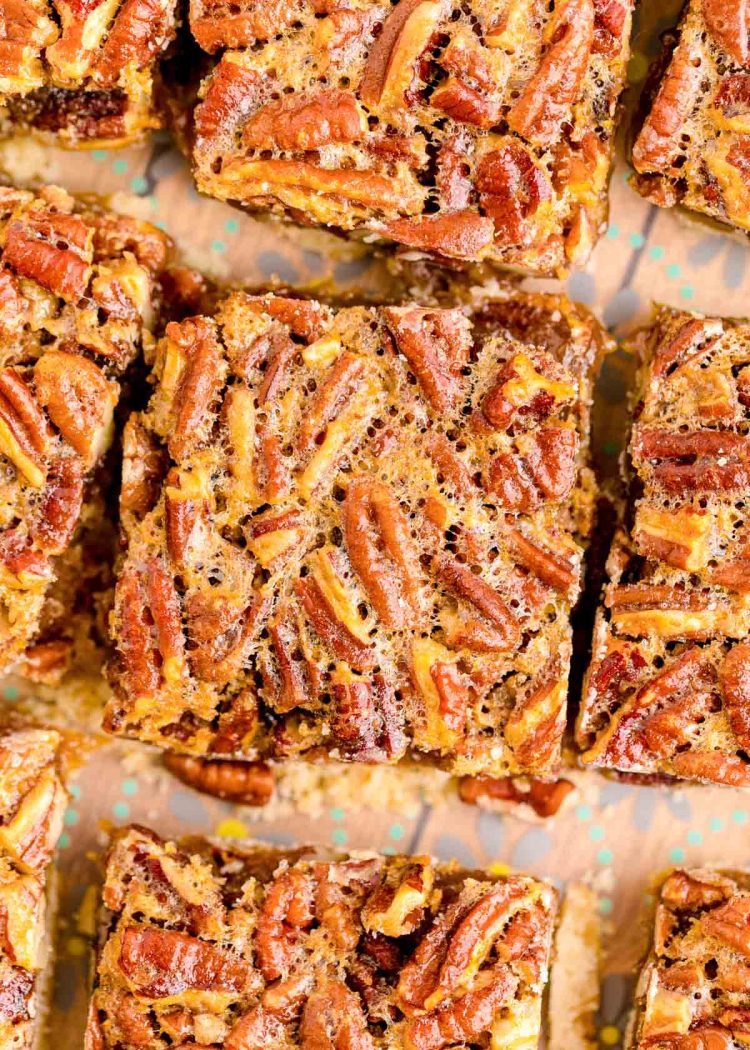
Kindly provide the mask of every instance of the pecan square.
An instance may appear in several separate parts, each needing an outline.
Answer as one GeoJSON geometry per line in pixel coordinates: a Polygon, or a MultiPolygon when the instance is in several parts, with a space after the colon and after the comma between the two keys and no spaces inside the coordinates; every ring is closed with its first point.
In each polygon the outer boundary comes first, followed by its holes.
{"type": "Polygon", "coordinates": [[[93,585],[107,566],[87,564],[83,539],[98,532],[103,517],[102,466],[113,437],[114,413],[121,394],[120,377],[152,338],[157,316],[159,276],[170,256],[170,241],[151,225],[109,212],[95,204],[79,202],[60,189],[48,187],[34,193],[7,188],[0,189],[0,669],[20,659],[22,669],[38,680],[51,681],[66,669],[77,627],[83,620],[87,579],[93,585]]]}
{"type": "Polygon", "coordinates": [[[657,310],[651,326],[634,337],[634,349],[642,362],[629,448],[627,510],[609,559],[609,579],[595,629],[593,653],[576,733],[585,763],[631,773],[654,774],[735,786],[750,786],[750,572],[746,499],[750,465],[750,438],[746,414],[745,374],[750,362],[747,325],[664,308],[657,310]]]}
{"type": "MultiPolygon", "coordinates": [[[[587,463],[591,373],[601,350],[602,332],[590,316],[559,297],[509,295],[467,309],[414,305],[334,308],[314,301],[234,292],[214,312],[169,325],[156,351],[152,402],[126,428],[122,507],[127,546],[116,589],[111,638],[117,651],[109,669],[114,695],[104,718],[107,729],[187,755],[252,762],[298,759],[390,764],[415,759],[464,775],[552,774],[560,762],[571,648],[570,610],[579,592],[582,552],[590,524],[593,489],[587,463]]],[[[175,766],[184,779],[232,796],[231,772],[182,761],[175,766]]]]}
{"type": "Polygon", "coordinates": [[[750,1029],[750,880],[745,872],[698,869],[676,869],[662,882],[657,899],[651,947],[639,977],[629,1046],[634,1050],[727,1050],[746,1044],[750,1029]]]}
{"type": "Polygon", "coordinates": [[[522,0],[498,5],[481,0],[401,0],[394,4],[377,0],[190,0],[190,26],[197,44],[214,57],[214,65],[201,84],[194,119],[192,158],[198,189],[216,198],[376,242],[395,242],[410,259],[418,254],[454,264],[479,260],[553,276],[585,262],[606,220],[608,182],[619,97],[625,81],[633,0],[522,0]]]}
{"type": "Polygon", "coordinates": [[[0,12],[0,133],[30,132],[41,139],[71,147],[120,146],[140,140],[148,131],[164,126],[163,114],[157,104],[159,62],[176,34],[177,0],[6,0],[0,12]]]}
{"type": "Polygon", "coordinates": [[[47,869],[62,829],[67,796],[62,777],[65,743],[57,730],[24,726],[19,723],[0,727],[0,1046],[28,1050],[37,1045],[37,985],[45,960],[45,912],[51,905],[46,896],[47,869]]]}
{"type": "Polygon", "coordinates": [[[645,117],[633,146],[632,159],[636,172],[630,183],[651,202],[666,208],[679,204],[747,232],[750,228],[750,28],[750,14],[744,0],[688,0],[678,28],[666,38],[664,52],[652,71],[645,117]]]}
{"type": "Polygon", "coordinates": [[[130,827],[114,837],[107,861],[95,986],[89,1014],[86,1047],[108,1050],[131,1045],[154,1050],[176,1045],[209,1045],[234,1050],[350,1048],[368,1050],[386,1046],[422,1050],[484,1046],[536,1048],[541,1042],[542,998],[547,982],[558,897],[552,885],[520,874],[502,878],[417,856],[350,855],[306,848],[287,850],[256,844],[226,846],[212,841],[166,842],[146,828],[130,827]]]}

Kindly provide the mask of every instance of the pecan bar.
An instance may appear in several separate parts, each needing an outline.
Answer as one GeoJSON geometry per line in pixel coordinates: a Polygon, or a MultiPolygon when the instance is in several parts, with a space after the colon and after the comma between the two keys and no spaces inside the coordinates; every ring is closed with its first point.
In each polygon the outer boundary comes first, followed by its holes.
{"type": "Polygon", "coordinates": [[[44,952],[47,868],[62,828],[67,796],[61,776],[62,740],[58,731],[40,728],[5,727],[0,732],[0,1050],[30,1050],[34,1046],[44,952]]]}
{"type": "Polygon", "coordinates": [[[203,83],[194,117],[193,160],[199,190],[255,209],[379,241],[386,240],[442,260],[484,260],[541,274],[554,274],[585,262],[605,221],[613,134],[628,55],[633,0],[512,0],[498,4],[479,0],[463,5],[451,0],[400,0],[395,5],[369,0],[190,0],[190,25],[200,47],[221,58],[203,83]]]}
{"type": "Polygon", "coordinates": [[[166,842],[145,828],[124,829],[110,848],[103,894],[105,910],[87,1033],[86,1050],[139,1046],[145,1050],[198,1044],[235,1050],[350,1048],[354,1050],[434,1050],[486,1046],[532,1050],[540,1045],[542,995],[547,979],[557,900],[553,886],[521,875],[501,878],[423,857],[331,854],[306,849],[284,850],[256,844],[227,846],[204,841],[166,842]]]}
{"type": "Polygon", "coordinates": [[[653,942],[637,988],[637,1006],[632,1027],[630,1050],[743,1050],[750,1039],[750,877],[745,872],[718,872],[705,869],[677,870],[671,873],[662,884],[657,901],[653,942]]]}
{"type": "Polygon", "coordinates": [[[750,437],[747,420],[750,385],[750,329],[747,325],[661,308],[650,327],[635,339],[642,366],[629,451],[632,468],[628,527],[620,530],[608,560],[609,581],[595,631],[593,654],[578,728],[584,763],[636,773],[652,773],[738,786],[750,786],[750,541],[745,502],[750,482],[750,437]]]}
{"type": "Polygon", "coordinates": [[[661,64],[663,70],[642,127],[634,144],[632,159],[637,175],[631,180],[636,189],[653,202],[666,207],[679,203],[745,230],[750,230],[750,29],[750,14],[744,0],[689,0],[676,34],[669,39],[661,64]]]}
{"type": "Polygon", "coordinates": [[[59,188],[44,188],[38,194],[0,187],[0,575],[0,668],[18,658],[50,620],[64,621],[44,604],[65,575],[66,558],[80,526],[91,524],[95,475],[112,438],[114,411],[121,393],[119,377],[153,337],[158,275],[170,253],[168,238],[151,226],[75,200],[59,188]]]}
{"type": "Polygon", "coordinates": [[[69,147],[119,146],[139,139],[149,130],[163,125],[156,103],[159,61],[175,34],[177,0],[5,0],[0,11],[0,133],[30,132],[69,147]]]}
{"type": "Polygon", "coordinates": [[[559,762],[571,648],[570,610],[579,590],[582,543],[590,522],[593,489],[587,459],[591,371],[601,345],[597,322],[560,297],[521,296],[470,311],[415,306],[333,308],[314,301],[235,292],[213,314],[169,324],[156,352],[154,393],[146,413],[133,415],[126,426],[121,518],[129,546],[118,579],[112,625],[116,655],[109,669],[115,695],[106,712],[106,728],[183,753],[250,760],[301,758],[380,763],[415,757],[460,773],[550,772],[559,762]],[[550,333],[548,345],[520,342],[507,327],[550,333]]]}

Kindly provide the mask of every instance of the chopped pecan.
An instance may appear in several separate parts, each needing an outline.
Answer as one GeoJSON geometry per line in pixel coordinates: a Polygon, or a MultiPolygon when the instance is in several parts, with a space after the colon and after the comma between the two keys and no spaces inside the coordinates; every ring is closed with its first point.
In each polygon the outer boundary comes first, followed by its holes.
{"type": "Polygon", "coordinates": [[[708,352],[716,345],[724,330],[722,321],[703,318],[693,318],[682,323],[679,328],[666,339],[660,339],[655,350],[652,371],[656,376],[669,375],[687,363],[708,352]]]}
{"type": "Polygon", "coordinates": [[[433,564],[437,578],[449,591],[470,604],[488,620],[496,628],[504,632],[506,645],[509,650],[513,649],[520,639],[520,627],[510,608],[498,593],[467,567],[446,555],[440,555],[433,564]]]}
{"type": "Polygon", "coordinates": [[[562,128],[579,96],[594,42],[594,0],[562,0],[556,4],[547,30],[548,46],[538,69],[527,84],[507,116],[508,124],[512,130],[537,146],[550,146],[562,135],[562,128]]]}
{"type": "Polygon", "coordinates": [[[269,886],[258,918],[256,944],[258,964],[265,980],[269,981],[287,977],[297,954],[297,947],[302,931],[309,929],[314,920],[313,897],[315,888],[310,874],[293,867],[280,873],[269,886]]]}
{"type": "Polygon", "coordinates": [[[126,423],[123,432],[123,449],[122,476],[120,496],[120,509],[122,514],[131,513],[138,519],[142,519],[154,506],[158,499],[161,483],[166,471],[168,459],[166,449],[160,446],[156,438],[144,424],[138,414],[133,413],[126,423]]]}
{"type": "Polygon", "coordinates": [[[443,751],[452,749],[465,730],[469,699],[469,688],[465,677],[456,666],[454,657],[443,645],[426,638],[416,638],[412,645],[412,671],[415,684],[419,692],[423,706],[421,723],[414,735],[415,744],[422,749],[443,751]]]}
{"type": "Polygon", "coordinates": [[[367,122],[355,96],[351,92],[335,89],[328,89],[309,94],[302,93],[284,97],[267,103],[248,120],[243,129],[242,140],[244,148],[261,150],[274,149],[285,151],[308,151],[338,143],[350,143],[362,138],[367,130],[367,122]]]}
{"type": "Polygon", "coordinates": [[[205,436],[210,422],[210,410],[217,398],[222,386],[225,366],[215,329],[205,318],[192,318],[179,323],[171,321],[166,330],[167,339],[175,346],[183,364],[175,393],[174,422],[168,441],[169,453],[178,461],[193,450],[205,436]]]}
{"type": "Polygon", "coordinates": [[[411,87],[417,61],[427,46],[444,13],[444,5],[438,0],[399,0],[386,19],[379,35],[370,49],[358,93],[367,107],[385,109],[392,108],[397,110],[404,107],[406,91],[411,87]]]}
{"type": "Polygon", "coordinates": [[[203,480],[198,472],[179,471],[173,468],[166,477],[164,503],[166,540],[168,553],[173,564],[178,570],[186,566],[190,545],[200,521],[208,512],[208,501],[205,494],[203,480]]]}
{"type": "Polygon", "coordinates": [[[288,559],[295,551],[299,553],[308,534],[309,528],[304,513],[294,510],[278,512],[272,511],[254,518],[243,529],[248,542],[248,548],[263,567],[278,566],[288,559]]]}
{"type": "Polygon", "coordinates": [[[362,934],[360,910],[367,896],[377,883],[382,864],[382,857],[360,860],[350,859],[338,862],[316,864],[314,869],[316,883],[315,906],[315,917],[330,936],[338,950],[353,951],[357,946],[362,934]]]}
{"type": "Polygon", "coordinates": [[[368,477],[362,477],[350,482],[344,508],[344,527],[349,556],[381,621],[389,628],[398,629],[412,626],[419,614],[419,600],[420,576],[417,552],[411,534],[409,523],[392,491],[383,483],[368,477]]]}
{"type": "Polygon", "coordinates": [[[83,500],[84,484],[83,467],[78,457],[60,456],[53,459],[50,464],[43,496],[31,528],[31,534],[36,544],[48,554],[60,554],[68,547],[79,520],[83,500]]]}
{"type": "Polygon", "coordinates": [[[706,26],[716,42],[737,62],[742,66],[747,66],[750,62],[750,12],[746,0],[702,0],[701,7],[706,26]]]}
{"type": "Polygon", "coordinates": [[[33,582],[35,577],[39,580],[48,580],[52,578],[52,571],[48,557],[41,552],[33,549],[29,543],[30,538],[26,536],[17,528],[0,530],[0,563],[6,570],[26,583],[33,582]]]}
{"type": "Polygon", "coordinates": [[[438,151],[436,162],[436,184],[441,201],[445,207],[451,211],[461,211],[466,209],[470,201],[472,190],[470,158],[473,144],[466,129],[456,128],[448,135],[438,151]]]}
{"type": "Polygon", "coordinates": [[[117,589],[116,606],[121,621],[119,649],[127,691],[135,697],[154,695],[161,681],[173,682],[182,676],[184,665],[184,639],[179,597],[172,578],[158,560],[150,560],[141,571],[132,563],[128,564],[121,574],[117,589]]]}
{"type": "Polygon", "coordinates": [[[697,873],[678,870],[669,875],[663,884],[660,893],[660,900],[674,908],[683,908],[691,910],[719,903],[732,896],[734,887],[731,881],[718,876],[699,877],[697,873]]]}
{"type": "Polygon", "coordinates": [[[17,371],[9,368],[0,371],[0,451],[10,459],[31,485],[38,488],[43,485],[46,474],[44,459],[51,435],[47,422],[28,384],[17,371]]]}
{"type": "Polygon", "coordinates": [[[724,658],[719,668],[719,681],[725,707],[733,733],[741,750],[750,751],[750,643],[741,643],[733,647],[724,658]]]}
{"type": "Polygon", "coordinates": [[[172,930],[141,926],[128,926],[123,930],[120,948],[119,965],[131,985],[139,995],[155,999],[171,997],[192,990],[241,994],[247,987],[252,973],[246,961],[234,953],[196,937],[172,930]]]}
{"type": "Polygon", "coordinates": [[[467,209],[443,214],[394,219],[383,224],[383,231],[393,240],[411,247],[437,253],[448,258],[473,259],[493,241],[493,222],[474,211],[467,209]]]}
{"type": "Polygon", "coordinates": [[[168,29],[169,21],[164,9],[164,5],[157,0],[124,0],[104,43],[95,68],[96,82],[109,87],[117,87],[123,69],[131,64],[138,69],[146,68],[163,50],[173,32],[168,29]]]}
{"type": "Polygon", "coordinates": [[[109,382],[95,364],[81,355],[62,351],[47,351],[34,365],[34,380],[37,397],[63,438],[83,459],[88,468],[98,461],[110,442],[114,409],[119,396],[117,384],[109,382]]]}
{"type": "Polygon", "coordinates": [[[701,82],[704,78],[703,59],[698,43],[690,41],[677,47],[647,118],[634,144],[632,154],[634,166],[638,172],[667,172],[678,153],[685,122],[693,111],[701,89],[701,82]]]}
{"type": "Polygon", "coordinates": [[[498,497],[507,509],[526,513],[535,510],[546,500],[557,502],[565,498],[574,484],[579,443],[578,433],[570,427],[548,426],[521,436],[516,440],[517,456],[508,451],[497,451],[490,465],[489,490],[498,497]]]}
{"type": "Polygon", "coordinates": [[[310,665],[299,646],[299,633],[295,620],[288,606],[282,606],[269,627],[269,631],[277,664],[278,680],[274,689],[273,702],[274,709],[282,713],[289,711],[297,707],[310,705],[314,702],[316,679],[314,669],[310,665]]]}
{"type": "Polygon", "coordinates": [[[319,302],[302,299],[296,299],[278,296],[269,296],[265,297],[249,297],[246,301],[248,308],[268,315],[290,329],[291,333],[309,343],[322,337],[331,324],[332,316],[330,309],[319,302]]]}
{"type": "Polygon", "coordinates": [[[493,223],[495,241],[500,244],[529,244],[534,236],[534,226],[529,221],[544,203],[552,199],[552,187],[547,176],[537,164],[528,151],[518,142],[510,141],[497,150],[485,154],[478,163],[476,173],[476,186],[480,196],[480,206],[493,223]]]}
{"type": "Polygon", "coordinates": [[[191,669],[199,679],[219,685],[226,684],[235,677],[242,666],[248,646],[261,629],[270,608],[269,598],[261,591],[251,596],[247,605],[232,597],[227,598],[215,593],[194,592],[188,595],[184,604],[190,642],[188,657],[191,669]]]}
{"type": "Polygon", "coordinates": [[[442,434],[433,432],[427,436],[426,449],[428,454],[438,471],[438,479],[441,484],[447,484],[454,489],[457,495],[465,497],[476,491],[476,486],[467,466],[457,453],[455,446],[442,434]]]}
{"type": "Polygon", "coordinates": [[[375,661],[375,655],[357,610],[352,608],[329,558],[324,552],[316,558],[317,573],[294,581],[294,590],[317,633],[338,659],[346,661],[357,671],[366,671],[371,669],[375,661]]]}
{"type": "Polygon", "coordinates": [[[409,307],[390,307],[384,309],[384,315],[399,350],[404,355],[415,374],[430,405],[438,412],[454,411],[459,407],[464,385],[462,373],[469,360],[471,348],[471,324],[459,309],[445,310],[426,310],[409,307]]]}
{"type": "Polygon", "coordinates": [[[309,997],[303,1011],[300,1027],[301,1047],[306,1050],[375,1050],[375,1043],[367,1028],[366,1018],[359,997],[341,981],[330,980],[316,987],[309,997]]]}
{"type": "Polygon", "coordinates": [[[715,908],[701,917],[700,923],[704,933],[717,939],[742,955],[750,957],[750,899],[746,897],[735,897],[715,908]]]}
{"type": "Polygon", "coordinates": [[[671,770],[676,776],[735,787],[750,787],[750,765],[740,757],[732,755],[725,755],[717,751],[684,751],[674,755],[670,761],[671,770]]]}
{"type": "Polygon", "coordinates": [[[502,104],[497,100],[489,98],[483,93],[456,77],[451,76],[436,88],[430,98],[430,104],[446,113],[453,119],[459,122],[473,125],[485,129],[491,128],[500,121],[502,113],[502,104]]]}
{"type": "Polygon", "coordinates": [[[363,929],[391,938],[402,937],[414,932],[419,927],[428,906],[434,883],[434,867],[428,857],[413,857],[404,861],[402,865],[390,867],[383,874],[379,883],[369,896],[361,911],[363,929]]]}
{"type": "Polygon", "coordinates": [[[651,427],[638,427],[630,446],[635,464],[647,464],[654,479],[668,494],[677,495],[693,492],[730,491],[748,484],[749,473],[747,463],[750,452],[750,440],[747,436],[729,431],[696,430],[684,432],[651,427]]]}
{"type": "Polygon", "coordinates": [[[518,529],[511,529],[507,534],[510,546],[516,560],[528,569],[544,583],[571,597],[579,584],[579,563],[576,550],[563,549],[557,554],[548,547],[535,543],[518,529]]]}
{"type": "Polygon", "coordinates": [[[712,637],[727,618],[729,608],[726,601],[707,591],[682,589],[665,585],[629,584],[612,587],[607,596],[607,605],[612,611],[612,622],[617,630],[631,637],[643,637],[655,631],[663,639],[682,639],[699,640],[712,637]]]}
{"type": "Polygon", "coordinates": [[[274,780],[272,771],[265,763],[237,761],[218,759],[202,759],[187,755],[167,754],[163,757],[165,766],[182,781],[202,792],[240,804],[255,806],[265,806],[273,796],[274,780]]]}
{"type": "Polygon", "coordinates": [[[552,378],[547,375],[543,364],[541,372],[527,354],[519,353],[509,360],[502,368],[495,382],[484,398],[482,404],[482,414],[492,426],[501,430],[507,429],[517,416],[533,425],[540,422],[562,406],[571,403],[575,396],[575,386],[558,378],[552,378]]]}
{"type": "Polygon", "coordinates": [[[362,379],[366,371],[366,360],[348,351],[342,354],[334,363],[319,386],[306,410],[304,417],[300,425],[298,445],[303,455],[312,451],[315,445],[319,444],[325,429],[360,388],[362,379]]]}
{"type": "Polygon", "coordinates": [[[44,210],[26,212],[23,219],[13,219],[6,228],[2,259],[21,276],[34,280],[52,292],[69,301],[77,301],[85,295],[90,274],[91,232],[79,216],[44,210]]]}
{"type": "MultiPolygon", "coordinates": [[[[704,569],[711,557],[709,541],[713,527],[713,517],[702,509],[695,510],[691,507],[661,509],[644,502],[638,507],[633,535],[634,542],[639,553],[662,561],[674,567],[695,571],[704,569]]],[[[720,570],[713,574],[714,582],[722,582],[717,577],[720,570]]]]}
{"type": "Polygon", "coordinates": [[[209,78],[202,101],[195,107],[194,124],[197,144],[206,149],[218,149],[229,128],[233,128],[257,106],[260,98],[262,78],[259,73],[232,60],[231,56],[224,55],[209,78]]]}
{"type": "Polygon", "coordinates": [[[38,642],[26,648],[23,657],[23,676],[32,682],[50,685],[57,685],[71,666],[73,655],[73,642],[68,639],[55,639],[50,641],[38,642]]]}

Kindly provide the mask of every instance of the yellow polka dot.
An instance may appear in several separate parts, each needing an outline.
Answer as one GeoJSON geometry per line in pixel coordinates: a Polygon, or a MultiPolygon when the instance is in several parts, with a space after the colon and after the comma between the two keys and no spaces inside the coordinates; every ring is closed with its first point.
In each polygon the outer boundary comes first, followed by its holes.
{"type": "Polygon", "coordinates": [[[90,949],[90,944],[84,938],[76,936],[72,936],[68,938],[66,946],[67,952],[71,957],[81,957],[87,954],[90,949]]]}
{"type": "Polygon", "coordinates": [[[614,1046],[620,1041],[620,1032],[618,1028],[614,1026],[604,1026],[600,1032],[600,1041],[606,1046],[614,1046]]]}
{"type": "Polygon", "coordinates": [[[497,876],[505,876],[509,874],[511,870],[508,864],[500,862],[495,862],[489,866],[490,873],[497,876]]]}
{"type": "Polygon", "coordinates": [[[217,825],[216,834],[222,837],[235,838],[241,838],[247,836],[248,833],[246,825],[240,820],[233,818],[228,818],[217,825]]]}

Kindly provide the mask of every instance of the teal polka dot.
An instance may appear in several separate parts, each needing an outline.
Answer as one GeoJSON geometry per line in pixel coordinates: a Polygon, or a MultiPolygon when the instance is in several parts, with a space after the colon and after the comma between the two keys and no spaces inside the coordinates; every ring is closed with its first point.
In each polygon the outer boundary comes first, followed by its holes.
{"type": "Polygon", "coordinates": [[[225,252],[227,247],[225,242],[221,240],[217,239],[212,242],[211,247],[213,251],[220,254],[225,252]]]}
{"type": "Polygon", "coordinates": [[[599,912],[603,915],[607,915],[611,914],[613,907],[613,901],[608,897],[602,897],[599,901],[599,912]]]}
{"type": "Polygon", "coordinates": [[[236,234],[239,230],[239,222],[235,219],[228,219],[224,224],[224,229],[227,234],[236,234]]]}
{"type": "Polygon", "coordinates": [[[330,814],[331,819],[336,821],[340,821],[345,819],[345,810],[339,807],[335,807],[331,809],[330,814]]]}
{"type": "Polygon", "coordinates": [[[80,786],[75,784],[69,788],[69,792],[72,798],[77,800],[80,799],[82,792],[80,786]]]}
{"type": "Polygon", "coordinates": [[[107,150],[97,149],[92,151],[92,156],[96,161],[101,162],[107,159],[107,150]]]}
{"type": "Polygon", "coordinates": [[[595,825],[590,828],[589,833],[590,839],[594,842],[599,842],[603,840],[605,836],[605,832],[603,828],[599,825],[595,825]]]}
{"type": "Polygon", "coordinates": [[[163,220],[159,220],[154,223],[154,224],[157,228],[163,231],[167,231],[167,226],[165,222],[163,220]]]}
{"type": "Polygon", "coordinates": [[[694,288],[690,285],[686,285],[680,288],[680,294],[683,299],[690,300],[694,297],[694,288]]]}
{"type": "Polygon", "coordinates": [[[664,257],[665,253],[665,249],[661,246],[655,245],[650,248],[649,251],[650,256],[653,260],[658,261],[664,257]]]}
{"type": "Polygon", "coordinates": [[[389,830],[389,837],[395,840],[399,840],[404,837],[405,831],[404,827],[400,824],[396,823],[391,826],[389,830]]]}
{"type": "Polygon", "coordinates": [[[696,846],[701,844],[703,840],[703,836],[701,832],[697,830],[690,830],[687,835],[687,840],[690,845],[696,846]]]}
{"type": "Polygon", "coordinates": [[[142,195],[146,193],[148,188],[148,181],[142,176],[136,176],[131,181],[131,188],[134,193],[142,195]]]}
{"type": "Polygon", "coordinates": [[[576,807],[576,814],[580,820],[587,821],[591,819],[592,814],[591,807],[585,804],[581,804],[576,807]]]}
{"type": "Polygon", "coordinates": [[[709,829],[713,832],[717,832],[721,831],[724,827],[724,821],[720,818],[714,817],[709,820],[709,829]]]}
{"type": "Polygon", "coordinates": [[[129,817],[130,811],[129,805],[125,802],[117,802],[113,807],[113,813],[116,819],[121,820],[125,820],[129,817]]]}
{"type": "Polygon", "coordinates": [[[631,234],[629,238],[629,242],[632,248],[639,249],[644,246],[645,240],[644,236],[640,233],[636,232],[631,234]]]}
{"type": "Polygon", "coordinates": [[[70,808],[65,811],[64,820],[65,825],[71,827],[76,825],[80,820],[79,813],[74,809],[70,808]]]}
{"type": "Polygon", "coordinates": [[[8,685],[4,687],[3,695],[5,700],[12,702],[17,700],[19,696],[19,690],[17,686],[8,685]]]}
{"type": "Polygon", "coordinates": [[[333,832],[332,837],[334,844],[340,846],[344,846],[347,841],[347,835],[346,831],[342,828],[336,828],[333,832]]]}
{"type": "Polygon", "coordinates": [[[69,835],[65,831],[60,836],[58,842],[59,848],[63,849],[69,847],[71,840],[69,835]]]}
{"type": "Polygon", "coordinates": [[[136,795],[138,791],[138,781],[134,778],[127,778],[122,782],[121,789],[123,794],[128,797],[132,797],[136,795]]]}
{"type": "Polygon", "coordinates": [[[607,848],[603,848],[597,852],[597,862],[603,865],[610,865],[613,860],[613,853],[611,849],[607,848]]]}
{"type": "Polygon", "coordinates": [[[731,818],[733,822],[738,825],[744,825],[748,819],[748,815],[746,811],[737,809],[733,811],[731,818]]]}
{"type": "Polygon", "coordinates": [[[675,847],[670,850],[669,857],[670,862],[677,864],[682,863],[685,858],[685,852],[683,848],[679,847],[675,847]]]}
{"type": "Polygon", "coordinates": [[[605,236],[609,239],[615,239],[619,236],[620,232],[619,225],[612,223],[608,228],[605,236]]]}
{"type": "Polygon", "coordinates": [[[118,159],[113,162],[112,167],[114,173],[120,175],[127,173],[128,167],[128,162],[122,159],[118,159]]]}
{"type": "Polygon", "coordinates": [[[397,853],[393,846],[385,846],[382,850],[382,854],[389,856],[393,856],[397,853]]]}
{"type": "Polygon", "coordinates": [[[667,276],[673,279],[677,279],[680,275],[681,271],[679,264],[674,263],[667,265],[666,270],[667,276]]]}

